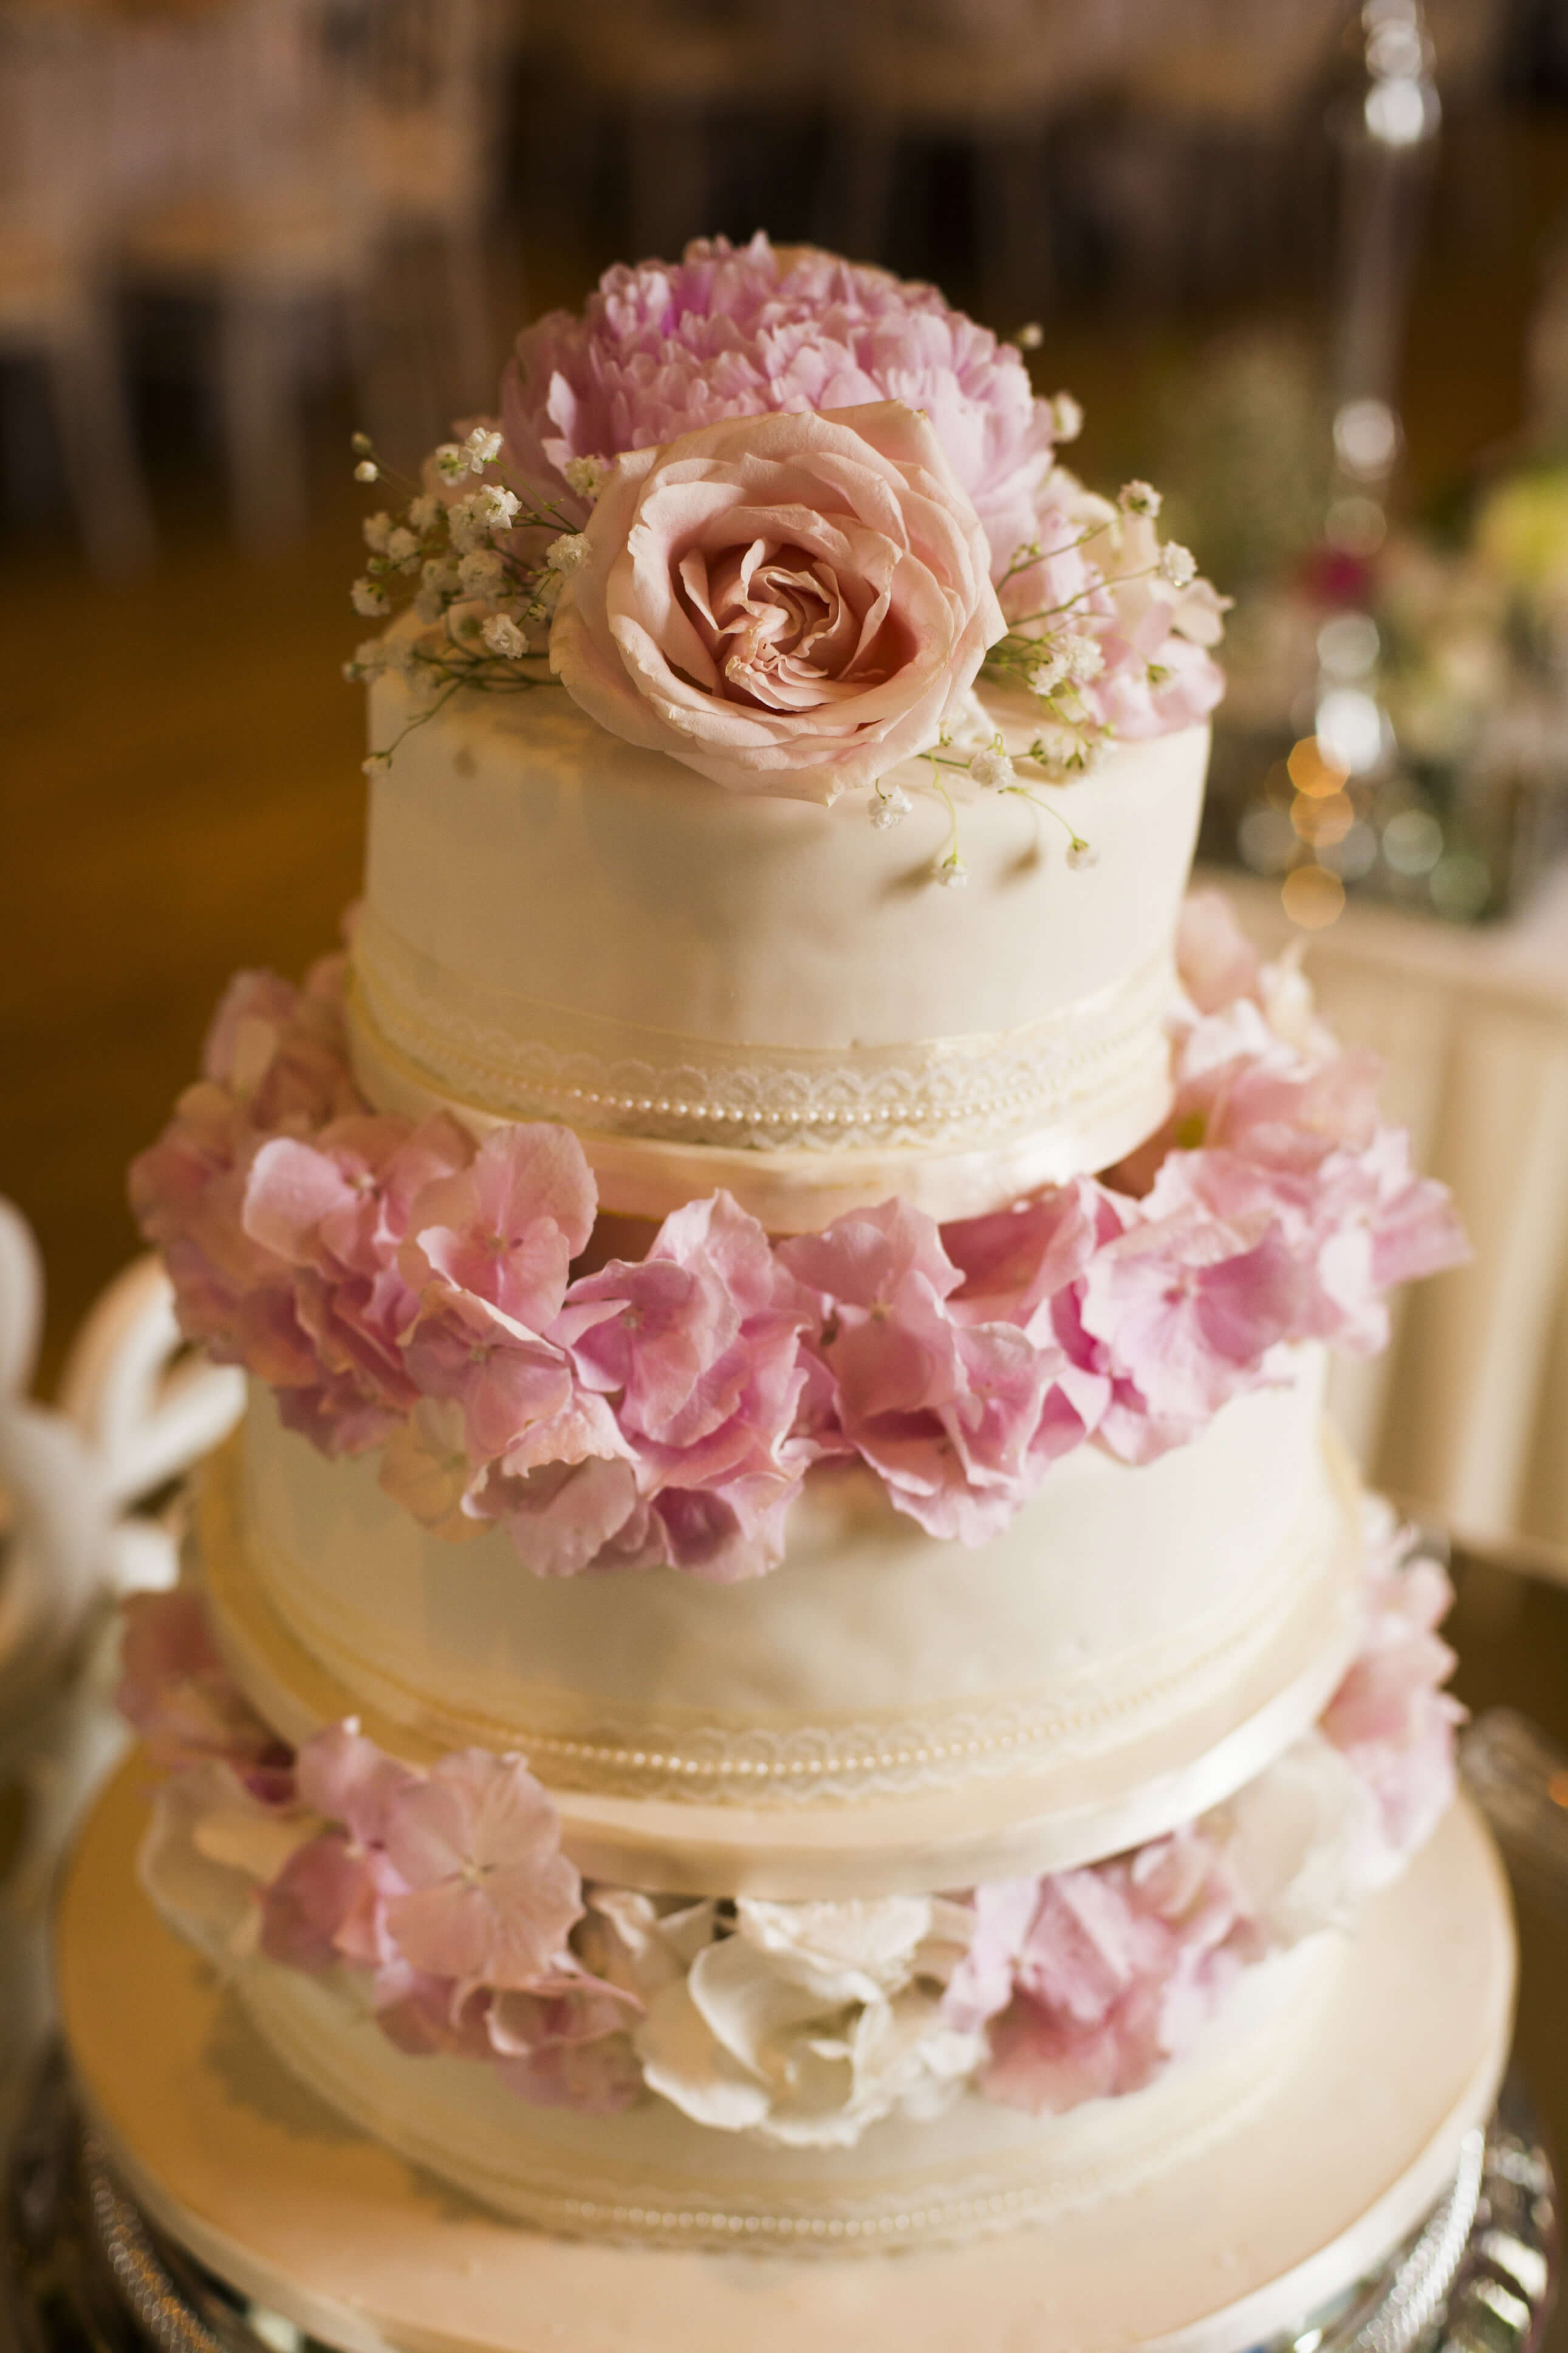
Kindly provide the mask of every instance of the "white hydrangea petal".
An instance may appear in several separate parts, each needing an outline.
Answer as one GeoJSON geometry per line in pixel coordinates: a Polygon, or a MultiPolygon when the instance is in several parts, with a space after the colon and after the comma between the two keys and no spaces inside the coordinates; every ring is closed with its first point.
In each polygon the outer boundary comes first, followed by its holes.
{"type": "Polygon", "coordinates": [[[719,2043],[693,2001],[688,1979],[677,1979],[654,1997],[632,2038],[647,2086],[699,2123],[724,2132],[754,2129],[765,2120],[770,2104],[767,2086],[719,2043]]]}

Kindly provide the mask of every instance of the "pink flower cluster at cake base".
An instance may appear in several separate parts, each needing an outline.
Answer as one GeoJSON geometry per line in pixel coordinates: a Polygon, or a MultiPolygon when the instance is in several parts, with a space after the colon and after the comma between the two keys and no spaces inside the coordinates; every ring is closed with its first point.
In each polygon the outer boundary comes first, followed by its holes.
{"type": "Polygon", "coordinates": [[[1365,1352],[1384,1343],[1388,1290],[1459,1260],[1463,1242],[1446,1191],[1412,1173],[1405,1136],[1378,1124],[1372,1059],[1336,1051],[1312,1023],[1290,973],[1260,970],[1217,900],[1189,901],[1180,951],[1190,997],[1175,1026],[1175,1104],[1164,1130],[1120,1171],[1038,1194],[993,1216],[943,1225],[898,1199],[844,1216],[821,1233],[776,1243],[723,1192],[667,1218],[645,1259],[574,1273],[595,1228],[595,1189],[579,1143],[565,1128],[503,1125],[479,1143],[446,1115],[417,1124],[370,1109],[350,1074],[338,963],[319,965],[300,990],[256,974],[234,982],[207,1039],[204,1075],[132,1174],[132,1206],[168,1264],[185,1335],[271,1384],[284,1421],[334,1455],[382,1447],[382,1483],[426,1525],[455,1537],[501,1522],[527,1567],[542,1574],[667,1565],[721,1580],[763,1573],[782,1557],[786,1513],[813,1463],[857,1458],[878,1476],[893,1504],[933,1535],[979,1544],[1005,1525],[1063,1454],[1088,1442],[1138,1463],[1192,1439],[1230,1398],[1288,1376],[1290,1345],[1319,1340],[1365,1352]]]}
{"type": "MultiPolygon", "coordinates": [[[[725,1906],[584,1883],[563,1853],[554,1805],[521,1757],[467,1748],[419,1771],[367,1739],[352,1721],[328,1726],[290,1754],[227,1682],[195,1592],[135,1597],[127,1606],[120,1704],[165,1778],[142,1855],[143,1877],[167,1916],[226,1963],[257,1952],[289,1968],[351,1973],[384,2032],[402,2051],[483,2060],[529,2100],[609,2114],[656,2089],[703,2122],[766,2131],[774,2071],[751,2043],[781,1999],[789,2031],[808,2032],[819,2063],[845,2028],[843,2006],[902,1994],[906,2026],[914,1972],[939,1973],[919,1994],[932,2060],[925,2094],[972,2079],[992,2098],[1042,2113],[1135,2091],[1192,2046],[1247,1968],[1329,1925],[1349,1925],[1361,1898],[1395,1875],[1433,1829],[1452,1795],[1454,1704],[1439,1688],[1453,1661],[1434,1630],[1450,1599],[1443,1573],[1385,1527],[1370,1552],[1361,1651],[1318,1726],[1237,1797],[1166,1836],[1102,1862],[939,1899],[725,1906]],[[742,2034],[716,2006],[732,1958],[742,2034]]],[[[846,2074],[844,2107],[782,2126],[775,2137],[841,2145],[895,2099],[846,2074]]]]}

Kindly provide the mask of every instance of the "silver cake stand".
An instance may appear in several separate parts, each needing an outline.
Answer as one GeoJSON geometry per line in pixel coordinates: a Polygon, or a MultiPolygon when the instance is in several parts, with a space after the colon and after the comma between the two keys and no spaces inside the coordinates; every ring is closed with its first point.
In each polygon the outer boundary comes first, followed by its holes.
{"type": "MultiPolygon", "coordinates": [[[[4,2199],[0,2303],[14,2353],[300,2353],[316,2345],[282,2316],[240,2297],[151,2226],[116,2180],[94,2138],[76,2116],[63,2061],[56,2054],[44,2063],[12,2154],[4,2199]]],[[[1510,2079],[1488,2129],[1468,2135],[1453,2182],[1424,2223],[1373,2275],[1348,2284],[1335,2298],[1256,2349],[1237,2347],[1235,2353],[1537,2353],[1552,2307],[1559,2252],[1553,2170],[1521,2086],[1510,2079]]]]}

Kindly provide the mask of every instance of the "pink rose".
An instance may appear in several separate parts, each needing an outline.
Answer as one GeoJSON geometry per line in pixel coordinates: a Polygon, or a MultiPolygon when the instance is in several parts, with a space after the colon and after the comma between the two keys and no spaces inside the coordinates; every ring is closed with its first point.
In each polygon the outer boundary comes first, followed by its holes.
{"type": "Polygon", "coordinates": [[[551,633],[551,666],[581,708],[624,741],[667,753],[726,787],[830,803],[932,744],[950,702],[970,684],[1005,623],[988,576],[990,554],[979,519],[925,417],[891,401],[835,412],[728,419],[620,459],[586,523],[584,561],[566,579],[551,633]]]}

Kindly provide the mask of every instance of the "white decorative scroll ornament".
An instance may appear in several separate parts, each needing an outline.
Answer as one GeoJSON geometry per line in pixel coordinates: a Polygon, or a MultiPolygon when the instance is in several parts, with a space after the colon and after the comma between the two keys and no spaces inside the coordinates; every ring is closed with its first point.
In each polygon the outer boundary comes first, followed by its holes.
{"type": "Polygon", "coordinates": [[[1108,1166],[1157,1125],[1170,1100],[1169,1052],[1164,1026],[1174,987],[1173,957],[1163,949],[1127,977],[1017,1029],[880,1047],[812,1050],[731,1046],[595,1018],[467,980],[439,967],[367,909],[355,925],[349,1021],[355,1075],[373,1103],[413,1115],[449,1107],[474,1128],[529,1119],[561,1121],[581,1134],[605,1208],[656,1216],[721,1184],[775,1230],[810,1229],[843,1208],[900,1194],[940,1218],[978,1214],[1030,1189],[1108,1166]]]}

